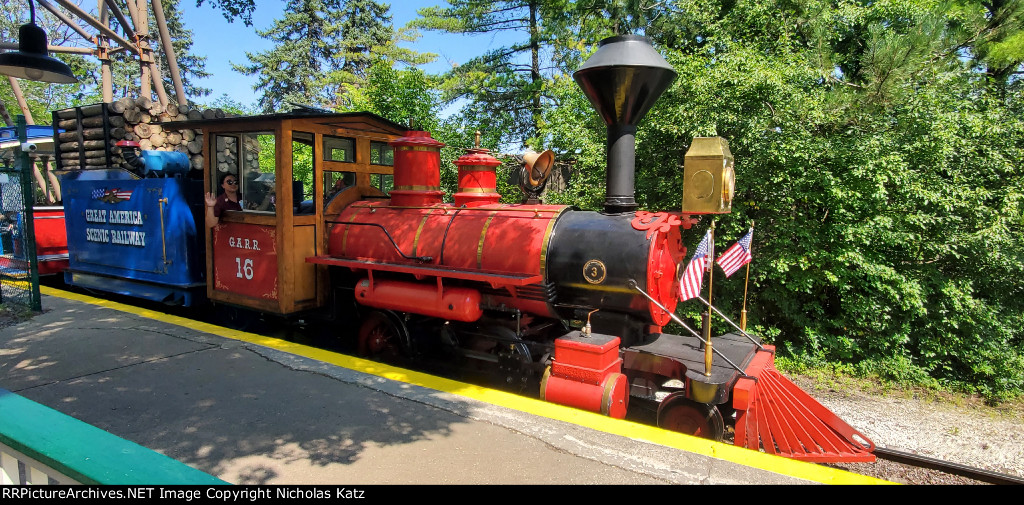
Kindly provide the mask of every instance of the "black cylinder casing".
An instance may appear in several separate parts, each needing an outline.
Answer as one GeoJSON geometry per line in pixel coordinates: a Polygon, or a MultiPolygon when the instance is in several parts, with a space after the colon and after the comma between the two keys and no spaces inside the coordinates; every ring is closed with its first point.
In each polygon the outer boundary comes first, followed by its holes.
{"type": "Polygon", "coordinates": [[[593,307],[605,312],[625,313],[636,319],[639,325],[650,324],[649,303],[641,294],[627,287],[627,281],[633,278],[641,289],[647,290],[647,271],[651,246],[643,231],[634,229],[631,225],[633,214],[606,214],[582,211],[564,213],[555,225],[548,251],[547,264],[548,281],[554,285],[556,290],[555,311],[564,319],[577,319],[578,308],[593,307]]]}

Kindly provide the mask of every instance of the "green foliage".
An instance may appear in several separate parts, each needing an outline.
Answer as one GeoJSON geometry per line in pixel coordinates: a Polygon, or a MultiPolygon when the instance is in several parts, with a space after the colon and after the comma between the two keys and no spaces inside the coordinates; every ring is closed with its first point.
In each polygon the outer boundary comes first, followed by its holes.
{"type": "Polygon", "coordinates": [[[344,95],[347,101],[340,110],[345,111],[364,111],[374,113],[400,124],[409,124],[411,120],[418,129],[432,131],[437,125],[438,98],[430,79],[424,72],[414,68],[397,69],[392,61],[381,57],[368,70],[364,83],[360,86],[349,84],[344,85],[344,95]]]}
{"type": "MultiPolygon", "coordinates": [[[[69,65],[80,82],[75,84],[47,84],[21,80],[19,84],[23,91],[36,124],[48,124],[51,120],[49,111],[102,102],[100,66],[96,59],[78,54],[51,52],[50,56],[60,59],[69,65]]],[[[162,4],[175,51],[186,95],[190,97],[200,97],[208,95],[210,90],[194,85],[194,79],[208,76],[205,67],[206,57],[192,53],[192,32],[185,27],[178,5],[180,0],[163,0],[162,4]]],[[[138,60],[125,51],[111,53],[112,86],[114,97],[138,95],[140,73],[138,60]]],[[[36,8],[36,23],[45,29],[50,46],[95,47],[95,40],[85,39],[76,31],[64,24],[47,10],[36,8]]],[[[28,21],[28,3],[24,0],[10,0],[0,19],[0,39],[14,41],[18,39],[17,28],[28,21]]],[[[0,100],[7,111],[20,111],[8,80],[0,78],[0,100]]],[[[153,42],[152,46],[160,68],[167,68],[167,60],[159,43],[153,42]]],[[[163,85],[169,96],[174,99],[174,88],[171,78],[165,74],[163,85]]],[[[150,16],[150,27],[156,33],[156,21],[150,16]]]]}
{"type": "Polygon", "coordinates": [[[332,58],[340,49],[336,38],[332,37],[343,18],[341,11],[344,0],[289,0],[283,18],[276,20],[270,29],[257,32],[260,36],[275,41],[274,49],[259,53],[246,53],[250,63],[246,65],[233,64],[233,69],[248,75],[257,75],[258,79],[254,89],[263,93],[258,104],[264,113],[278,112],[289,102],[317,106],[323,106],[332,102],[335,94],[336,87],[327,87],[322,77],[325,73],[339,70],[345,61],[332,58]]]}
{"type": "MultiPolygon", "coordinates": [[[[31,116],[34,120],[34,124],[47,125],[52,123],[51,110],[62,108],[69,103],[75,106],[90,103],[89,96],[83,95],[78,92],[78,86],[73,84],[52,84],[22,80],[16,80],[26,98],[31,116]]],[[[4,76],[0,80],[0,101],[11,120],[3,126],[14,126],[14,116],[23,114],[8,79],[4,76]]],[[[74,70],[77,66],[71,65],[74,70]]]]}
{"type": "Polygon", "coordinates": [[[570,76],[561,75],[554,78],[550,87],[551,93],[559,107],[546,110],[541,136],[550,140],[546,146],[533,146],[537,149],[547,148],[559,153],[559,161],[572,163],[572,176],[566,191],[548,195],[547,202],[575,205],[583,209],[596,210],[603,207],[606,167],[606,127],[570,76]]]}
{"type": "MultiPolygon", "coordinates": [[[[1020,206],[1024,189],[1024,130],[1018,118],[1020,90],[1012,86],[997,90],[973,68],[962,65],[951,45],[944,12],[917,3],[845,4],[832,10],[819,6],[812,20],[797,10],[737,2],[705,36],[706,43],[664,50],[680,77],[652,111],[638,133],[638,198],[645,207],[678,208],[682,185],[680,168],[687,138],[717,134],[727,138],[738,165],[733,215],[718,218],[719,248],[729,246],[755,220],[749,319],[779,332],[775,341],[783,354],[855,364],[860,372],[906,383],[936,381],[949,388],[981,393],[997,398],[1021,393],[1024,380],[1021,349],[1024,258],[1024,216],[1020,206]],[[840,23],[850,32],[811,29],[840,23]]],[[[742,303],[743,281],[716,276],[715,295],[718,306],[739,308],[742,303]]],[[[696,244],[707,224],[683,235],[687,244],[696,244]]]]}
{"type": "MultiPolygon", "coordinates": [[[[26,100],[31,117],[35,124],[46,125],[51,123],[50,110],[89,103],[96,95],[96,91],[88,87],[96,82],[94,73],[97,68],[95,61],[79,55],[52,53],[51,56],[65,62],[82,82],[78,84],[52,84],[23,80],[16,80],[26,100]]],[[[29,22],[29,6],[26,0],[4,1],[5,8],[0,16],[0,40],[16,42],[19,38],[19,27],[29,22]]],[[[45,9],[36,8],[35,21],[47,34],[47,40],[50,45],[72,45],[82,38],[69,27],[65,26],[45,9]]],[[[0,79],[0,109],[6,112],[4,120],[7,126],[14,126],[14,115],[23,114],[8,78],[3,75],[0,79]]]]}
{"type": "Polygon", "coordinates": [[[292,170],[293,168],[292,181],[302,181],[304,195],[314,195],[313,187],[315,180],[313,156],[313,146],[308,144],[293,142],[292,147],[292,170]]]}
{"type": "Polygon", "coordinates": [[[239,115],[254,115],[258,113],[254,106],[241,103],[225,94],[222,95],[213,100],[200,104],[195,104],[201,108],[219,108],[228,114],[239,115]]]}
{"type": "Polygon", "coordinates": [[[392,42],[393,32],[389,7],[370,0],[348,0],[344,3],[345,15],[338,26],[334,27],[332,31],[338,34],[340,52],[332,56],[344,61],[329,80],[335,82],[347,83],[360,81],[376,57],[375,50],[392,42]]]}
{"type": "Polygon", "coordinates": [[[526,139],[535,138],[542,128],[542,117],[550,98],[546,89],[550,82],[544,52],[558,52],[556,41],[567,27],[557,22],[545,22],[563,16],[567,2],[563,0],[509,0],[503,1],[449,0],[446,7],[428,7],[419,10],[420,18],[410,22],[411,27],[459,34],[476,35],[517,34],[518,39],[454,67],[442,76],[439,86],[445,104],[460,104],[468,117],[490,117],[490,128],[501,133],[500,145],[525,144],[526,139]]]}
{"type": "Polygon", "coordinates": [[[252,26],[252,14],[255,10],[256,4],[256,0],[196,0],[196,5],[201,6],[207,1],[213,7],[221,10],[226,20],[233,22],[236,18],[240,18],[246,26],[252,26]]]}
{"type": "Polygon", "coordinates": [[[1024,3],[1018,0],[996,1],[961,0],[953,5],[948,12],[949,25],[957,30],[956,35],[960,43],[956,48],[968,48],[965,55],[972,58],[972,65],[985,73],[986,77],[997,87],[1009,86],[1015,81],[1019,81],[1022,72],[1021,65],[1024,58],[1024,3]]]}
{"type": "MultiPolygon", "coordinates": [[[[499,152],[498,147],[501,140],[500,133],[492,129],[483,128],[488,122],[483,118],[476,118],[466,115],[454,115],[439,122],[432,132],[433,138],[446,144],[441,153],[441,187],[446,194],[446,198],[451,202],[451,196],[458,191],[458,169],[454,162],[476,145],[476,131],[481,133],[480,148],[491,149],[491,154],[495,155],[499,152]]],[[[515,193],[519,191],[502,185],[499,181],[498,192],[510,199],[516,198],[515,193]]],[[[507,173],[503,174],[499,168],[498,179],[507,179],[507,173]]]]}
{"type": "Polygon", "coordinates": [[[289,0],[285,16],[277,20],[272,28],[256,33],[275,42],[275,48],[258,54],[248,53],[249,65],[233,65],[234,69],[245,74],[259,76],[255,89],[263,92],[258,104],[264,113],[276,112],[291,103],[330,109],[347,108],[343,93],[363,85],[369,68],[376,61],[382,58],[397,62],[417,64],[431,61],[434,55],[398,48],[396,43],[414,39],[416,35],[406,30],[394,31],[388,6],[371,0],[289,0]]]}

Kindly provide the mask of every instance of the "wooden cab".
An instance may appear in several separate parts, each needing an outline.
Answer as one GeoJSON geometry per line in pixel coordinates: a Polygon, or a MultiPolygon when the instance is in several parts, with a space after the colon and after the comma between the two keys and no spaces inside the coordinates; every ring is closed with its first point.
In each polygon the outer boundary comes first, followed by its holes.
{"type": "Polygon", "coordinates": [[[324,306],[327,301],[327,273],[305,259],[326,252],[326,216],[335,215],[348,203],[369,195],[385,195],[393,184],[393,151],[388,142],[403,135],[407,128],[369,112],[334,114],[282,114],[229,118],[188,122],[188,127],[202,129],[205,188],[218,195],[223,175],[232,173],[239,183],[241,211],[224,211],[217,225],[206,230],[207,296],[213,301],[281,315],[291,314],[324,306]]]}

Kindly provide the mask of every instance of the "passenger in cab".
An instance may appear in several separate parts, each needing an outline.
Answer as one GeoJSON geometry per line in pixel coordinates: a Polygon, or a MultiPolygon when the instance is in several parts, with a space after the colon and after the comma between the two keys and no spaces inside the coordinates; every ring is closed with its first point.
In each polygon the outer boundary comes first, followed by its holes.
{"type": "Polygon", "coordinates": [[[258,201],[247,199],[247,205],[250,210],[265,211],[275,212],[276,208],[275,174],[271,173],[264,173],[255,179],[253,183],[258,183],[262,185],[261,192],[261,196],[258,201]]]}
{"type": "Polygon", "coordinates": [[[227,173],[222,176],[220,185],[224,192],[215,197],[213,193],[207,192],[205,196],[206,212],[206,223],[207,227],[214,227],[219,223],[219,219],[222,213],[227,210],[243,210],[239,202],[238,183],[238,177],[232,173],[227,173]]]}
{"type": "Polygon", "coordinates": [[[335,195],[348,188],[354,186],[355,174],[350,172],[329,172],[333,176],[337,178],[332,186],[326,193],[325,202],[329,202],[335,195]]]}

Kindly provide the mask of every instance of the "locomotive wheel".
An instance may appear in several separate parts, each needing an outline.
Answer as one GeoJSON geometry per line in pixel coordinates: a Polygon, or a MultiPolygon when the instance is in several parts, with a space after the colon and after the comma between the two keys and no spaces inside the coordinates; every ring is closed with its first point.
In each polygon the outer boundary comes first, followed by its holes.
{"type": "Polygon", "coordinates": [[[499,341],[492,351],[498,356],[498,378],[504,386],[520,392],[525,390],[529,385],[530,373],[528,367],[533,361],[529,349],[519,338],[514,331],[509,328],[501,326],[490,326],[483,331],[499,341]]]}
{"type": "Polygon", "coordinates": [[[659,427],[670,430],[719,441],[723,440],[725,429],[724,418],[716,406],[698,403],[681,396],[673,395],[665,399],[659,407],[657,417],[659,427]]]}
{"type": "Polygon", "coordinates": [[[396,361],[409,355],[410,348],[408,331],[404,324],[398,316],[392,312],[374,311],[365,318],[358,333],[358,349],[359,355],[367,358],[389,362],[396,361]]]}

